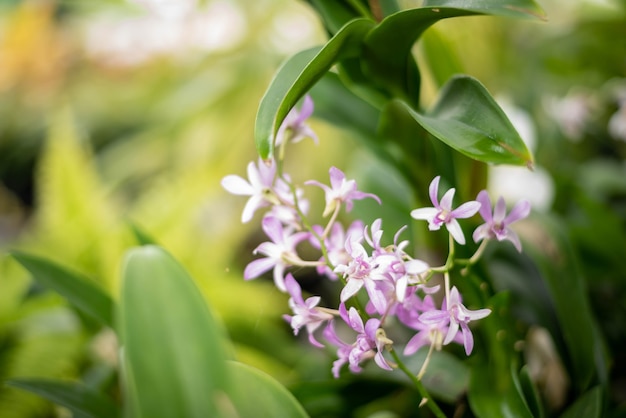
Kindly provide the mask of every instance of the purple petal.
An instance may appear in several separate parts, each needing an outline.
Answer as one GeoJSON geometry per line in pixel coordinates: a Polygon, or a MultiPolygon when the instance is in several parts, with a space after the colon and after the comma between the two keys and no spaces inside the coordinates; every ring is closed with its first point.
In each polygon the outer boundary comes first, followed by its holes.
{"type": "Polygon", "coordinates": [[[268,237],[275,243],[283,243],[283,226],[281,222],[276,218],[272,216],[266,216],[262,221],[262,228],[268,237]]]}
{"type": "Polygon", "coordinates": [[[348,313],[349,323],[350,327],[354,330],[359,333],[363,333],[365,329],[364,330],[364,325],[362,319],[358,313],[358,311],[353,307],[351,307],[348,313]]]}
{"type": "Polygon", "coordinates": [[[481,203],[474,201],[470,201],[463,204],[451,212],[451,217],[455,218],[460,219],[468,218],[476,214],[481,207],[481,203]]]}
{"type": "Polygon", "coordinates": [[[439,207],[439,208],[447,211],[450,212],[452,211],[452,204],[455,193],[455,188],[451,188],[445,193],[440,202],[439,207]]]}
{"type": "Polygon", "coordinates": [[[474,343],[473,335],[467,324],[461,322],[461,326],[463,338],[463,344],[465,348],[466,355],[470,355],[473,349],[474,343]]]}
{"type": "Polygon", "coordinates": [[[478,320],[486,317],[491,313],[491,309],[478,309],[480,310],[469,311],[471,310],[466,310],[467,316],[468,316],[470,320],[478,320]]]}
{"type": "Polygon", "coordinates": [[[521,253],[522,249],[521,243],[519,238],[517,234],[512,230],[509,228],[507,228],[507,232],[506,239],[507,239],[512,242],[516,249],[521,253]]]}
{"type": "Polygon", "coordinates": [[[476,228],[473,233],[473,239],[476,243],[484,239],[488,239],[491,237],[490,234],[491,228],[489,224],[485,223],[476,228]]]}
{"type": "Polygon", "coordinates": [[[431,201],[436,208],[438,208],[439,207],[438,194],[439,180],[440,182],[440,176],[436,176],[432,181],[429,186],[429,194],[431,201]]]}
{"type": "Polygon", "coordinates": [[[492,221],[492,214],[491,201],[488,194],[486,190],[482,190],[478,195],[476,199],[481,205],[479,211],[482,218],[488,223],[492,221]]]}
{"type": "Polygon", "coordinates": [[[422,347],[429,344],[428,335],[428,331],[420,331],[411,338],[407,343],[403,351],[403,355],[411,355],[418,351],[422,347]]]}
{"type": "Polygon", "coordinates": [[[443,324],[449,320],[450,315],[448,311],[438,310],[432,310],[422,313],[419,317],[419,321],[427,325],[432,325],[443,324]]]}
{"type": "Polygon", "coordinates": [[[383,354],[379,351],[375,356],[375,363],[381,368],[385,370],[393,370],[389,365],[384,358],[383,354]]]}
{"type": "Polygon", "coordinates": [[[497,202],[494,209],[493,220],[494,223],[498,224],[502,223],[506,215],[506,203],[502,196],[500,197],[497,202]]]}
{"type": "Polygon", "coordinates": [[[526,218],[530,214],[531,206],[530,202],[526,201],[527,200],[523,200],[518,202],[513,208],[507,217],[505,218],[504,223],[508,225],[514,222],[526,218]]]}
{"type": "Polygon", "coordinates": [[[339,169],[333,166],[329,170],[331,186],[333,190],[337,190],[341,188],[342,184],[345,179],[345,174],[339,169]]]}
{"type": "Polygon", "coordinates": [[[324,347],[324,345],[320,343],[320,342],[316,340],[313,334],[314,333],[309,333],[309,342],[313,345],[317,347],[322,348],[324,347]]]}
{"type": "Polygon", "coordinates": [[[256,278],[273,268],[276,264],[275,260],[268,258],[263,258],[254,260],[247,265],[244,271],[244,280],[248,280],[256,278]]]}
{"type": "Polygon", "coordinates": [[[295,123],[299,125],[311,116],[314,110],[314,103],[312,99],[309,95],[305,95],[300,111],[295,123]]]}
{"type": "Polygon", "coordinates": [[[285,286],[287,291],[297,305],[305,305],[301,294],[301,289],[298,283],[294,278],[290,272],[285,278],[285,286]]]}

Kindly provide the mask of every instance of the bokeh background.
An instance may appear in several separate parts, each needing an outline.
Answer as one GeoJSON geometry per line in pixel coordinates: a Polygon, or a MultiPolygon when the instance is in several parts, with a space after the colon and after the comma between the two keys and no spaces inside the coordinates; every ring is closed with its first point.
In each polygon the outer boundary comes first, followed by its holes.
{"type": "MultiPolygon", "coordinates": [[[[239,224],[245,199],[228,195],[218,183],[227,174],[244,175],[247,162],[256,159],[253,138],[254,118],[260,98],[282,60],[296,51],[324,42],[327,36],[309,4],[294,0],[108,0],[5,0],[0,3],[0,251],[17,248],[46,256],[89,275],[115,296],[123,253],[135,244],[131,224],[140,228],[173,253],[195,278],[234,341],[239,359],[266,371],[291,388],[311,412],[326,405],[343,405],[357,416],[368,416],[376,409],[369,392],[383,389],[364,385],[362,380],[329,381],[332,357],[301,344],[280,317],[287,312],[286,298],[264,279],[243,283],[242,272],[261,236],[258,223],[239,224]],[[332,388],[308,406],[306,396],[315,386],[297,392],[303,380],[332,388]]],[[[451,63],[483,82],[501,104],[536,155],[536,171],[505,167],[492,167],[489,185],[492,191],[513,199],[527,197],[537,210],[556,214],[565,221],[587,278],[591,303],[610,352],[626,354],[626,2],[618,0],[543,0],[548,22],[479,17],[440,22],[426,33],[431,47],[440,42],[452,48],[451,63]]],[[[116,346],[112,332],[96,332],[61,297],[36,285],[14,261],[3,255],[0,259],[0,380],[27,376],[81,378],[95,386],[110,386],[116,375],[116,346]]],[[[318,147],[308,140],[289,150],[288,169],[297,181],[315,178],[325,182],[330,164],[356,171],[374,157],[360,148],[353,134],[315,117],[311,123],[321,140],[318,147]]],[[[0,417],[45,417],[68,416],[64,410],[17,389],[0,386],[0,417]]],[[[626,403],[626,365],[623,358],[613,357],[611,403],[626,403]]],[[[425,74],[424,98],[426,103],[435,99],[436,63],[425,74]]],[[[434,53],[418,43],[414,52],[425,61],[434,53]]],[[[406,6],[419,5],[420,1],[406,1],[406,6]]]]}

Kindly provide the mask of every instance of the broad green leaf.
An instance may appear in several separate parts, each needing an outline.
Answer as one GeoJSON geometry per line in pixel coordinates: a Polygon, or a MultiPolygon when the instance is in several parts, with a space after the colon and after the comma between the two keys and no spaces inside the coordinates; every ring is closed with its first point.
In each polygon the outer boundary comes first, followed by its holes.
{"type": "Polygon", "coordinates": [[[336,0],[308,0],[317,11],[321,18],[328,32],[333,35],[339,31],[346,23],[355,18],[359,17],[354,9],[344,2],[336,0]]]}
{"type": "Polygon", "coordinates": [[[241,417],[270,418],[292,418],[308,416],[304,409],[290,392],[273,378],[265,373],[242,363],[230,361],[228,366],[233,382],[230,399],[241,417]]]}
{"type": "Polygon", "coordinates": [[[154,246],[144,246],[129,251],[124,264],[121,300],[118,321],[128,382],[127,393],[138,417],[160,418],[177,416],[192,417],[217,416],[223,397],[231,385],[226,365],[227,356],[222,329],[214,317],[193,280],[177,262],[161,248],[154,246]]]}
{"type": "Polygon", "coordinates": [[[597,386],[587,392],[582,396],[570,407],[561,415],[561,418],[577,418],[581,417],[590,418],[599,418],[603,416],[603,410],[602,405],[603,401],[602,386],[597,386]]]}
{"type": "Polygon", "coordinates": [[[425,0],[421,7],[449,7],[479,11],[483,14],[505,16],[520,18],[538,18],[544,20],[546,19],[545,13],[541,7],[533,0],[425,0]]]}
{"type": "Polygon", "coordinates": [[[407,103],[402,103],[414,119],[433,136],[465,155],[479,161],[498,164],[525,165],[532,168],[533,158],[523,141],[505,114],[482,84],[468,76],[458,76],[453,78],[445,85],[435,106],[425,114],[414,111],[407,103]]]}
{"type": "Polygon", "coordinates": [[[49,260],[19,251],[11,251],[11,256],[33,275],[34,279],[44,286],[55,291],[65,298],[76,308],[105,325],[113,326],[113,314],[114,302],[111,297],[90,280],[74,272],[68,270],[49,260]]]}
{"type": "Polygon", "coordinates": [[[255,126],[255,141],[258,153],[264,160],[272,157],[274,139],[280,125],[290,110],[296,103],[330,68],[334,63],[342,59],[358,55],[363,39],[368,31],[375,25],[373,21],[366,19],[354,19],[341,28],[323,47],[317,47],[302,51],[286,61],[278,71],[261,101],[257,115],[255,126]]]}
{"type": "Polygon", "coordinates": [[[529,0],[497,1],[469,1],[460,0],[454,1],[425,2],[423,7],[405,10],[389,15],[368,34],[365,40],[364,59],[364,70],[372,79],[386,88],[395,96],[404,100],[411,104],[414,109],[418,109],[420,85],[420,74],[412,55],[412,47],[426,29],[440,20],[455,17],[485,14],[517,16],[525,16],[529,13],[538,14],[542,10],[533,8],[534,2],[529,0]]]}
{"type": "Polygon", "coordinates": [[[421,80],[419,70],[412,54],[412,47],[423,32],[431,25],[444,18],[474,14],[473,12],[459,9],[444,9],[434,12],[430,9],[419,8],[402,11],[387,17],[368,34],[365,40],[365,48],[363,52],[363,66],[365,74],[378,84],[387,89],[394,96],[400,98],[409,103],[416,110],[419,106],[419,96],[421,80]]]}
{"type": "Polygon", "coordinates": [[[475,362],[471,370],[468,397],[469,403],[473,413],[477,416],[484,417],[491,417],[532,418],[533,416],[523,395],[516,383],[515,368],[517,354],[513,351],[512,322],[508,319],[509,293],[501,292],[491,298],[486,306],[493,310],[490,315],[477,324],[481,334],[488,343],[474,348],[478,353],[474,354],[480,359],[475,362]]]}
{"type": "Polygon", "coordinates": [[[116,404],[110,399],[103,394],[96,391],[78,382],[67,382],[44,379],[13,379],[6,382],[9,386],[16,387],[38,395],[54,403],[67,408],[77,416],[93,418],[103,418],[101,417],[114,418],[120,416],[119,410],[116,404]]]}
{"type": "Polygon", "coordinates": [[[596,362],[601,360],[602,356],[597,356],[601,342],[595,338],[594,321],[588,299],[585,280],[579,269],[578,262],[571,244],[570,238],[560,222],[555,218],[544,216],[537,219],[540,223],[543,236],[541,241],[545,247],[539,248],[529,245],[525,247],[525,251],[535,262],[545,282],[555,310],[565,347],[564,359],[566,366],[572,373],[573,385],[580,391],[587,389],[596,373],[607,366],[596,362]]]}

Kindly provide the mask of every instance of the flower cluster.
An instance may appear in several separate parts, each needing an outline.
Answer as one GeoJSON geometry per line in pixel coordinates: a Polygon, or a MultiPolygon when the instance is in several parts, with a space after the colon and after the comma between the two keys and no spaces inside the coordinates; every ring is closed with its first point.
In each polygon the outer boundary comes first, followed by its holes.
{"type": "MultiPolygon", "coordinates": [[[[375,195],[358,190],[356,181],[347,178],[340,169],[331,166],[329,185],[313,180],[307,181],[303,185],[320,187],[324,191],[326,203],[322,218],[329,218],[325,225],[311,225],[307,217],[309,206],[303,190],[292,183],[289,176],[279,171],[275,160],[269,163],[259,160],[248,165],[248,181],[236,175],[225,176],[222,186],[232,194],[250,196],[242,214],[242,222],[249,222],[257,210],[266,208],[261,227],[270,240],[260,244],[253,252],[263,256],[251,262],[244,271],[244,280],[254,279],[271,270],[277,288],[288,294],[292,314],[284,316],[296,335],[305,327],[311,345],[325,347],[319,340],[321,334],[326,343],[336,349],[337,358],[333,366],[333,376],[338,377],[342,367],[347,364],[350,371],[359,372],[364,362],[371,358],[381,369],[392,370],[396,365],[384,355],[397,344],[387,336],[388,326],[400,324],[415,333],[403,346],[403,355],[411,355],[423,347],[439,350],[449,343],[462,344],[468,356],[473,351],[474,339],[469,324],[490,315],[490,309],[469,310],[464,304],[458,288],[450,285],[450,273],[455,263],[469,266],[477,261],[489,240],[508,240],[521,252],[521,242],[510,226],[530,213],[530,204],[525,201],[518,202],[507,216],[505,202],[501,197],[493,207],[486,191],[481,191],[475,199],[453,208],[454,189],[448,189],[439,200],[440,177],[435,177],[430,184],[429,193],[433,207],[415,209],[409,214],[415,219],[428,221],[429,230],[438,230],[444,225],[450,235],[450,254],[445,266],[434,267],[409,252],[410,242],[400,238],[406,226],[395,232],[392,244],[383,244],[382,220],[378,219],[368,226],[357,220],[345,228],[337,219],[343,208],[348,213],[357,200],[372,199],[381,204],[381,200],[375,195]],[[310,267],[340,286],[339,305],[332,308],[320,306],[321,298],[313,295],[304,300],[300,286],[288,269],[310,267]],[[465,236],[458,220],[472,217],[478,213],[485,222],[473,231],[474,242],[482,242],[475,254],[468,260],[454,260],[454,245],[465,245],[465,236]],[[317,260],[303,260],[298,253],[298,246],[307,240],[322,253],[317,260]],[[346,342],[336,331],[338,325],[352,331],[353,338],[346,342]],[[437,275],[443,275],[443,285],[433,285],[430,280],[437,275]],[[435,301],[438,293],[443,293],[439,306],[435,301]]],[[[313,112],[312,101],[307,98],[300,113],[293,110],[279,131],[281,144],[298,141],[307,136],[317,140],[305,120],[313,112]]]]}

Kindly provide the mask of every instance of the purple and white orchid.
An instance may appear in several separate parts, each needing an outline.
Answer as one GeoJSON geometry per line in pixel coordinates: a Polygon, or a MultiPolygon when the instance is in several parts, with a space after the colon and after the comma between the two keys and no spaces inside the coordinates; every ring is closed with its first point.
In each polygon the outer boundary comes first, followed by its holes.
{"type": "Polygon", "coordinates": [[[455,192],[454,188],[448,190],[439,202],[438,195],[438,190],[440,175],[434,178],[429,187],[429,195],[434,207],[421,208],[411,211],[411,216],[416,219],[429,221],[429,230],[439,230],[442,225],[445,225],[448,231],[457,243],[465,245],[465,238],[457,219],[468,218],[477,213],[481,205],[478,201],[470,201],[464,203],[456,209],[452,209],[452,202],[455,192]]]}

